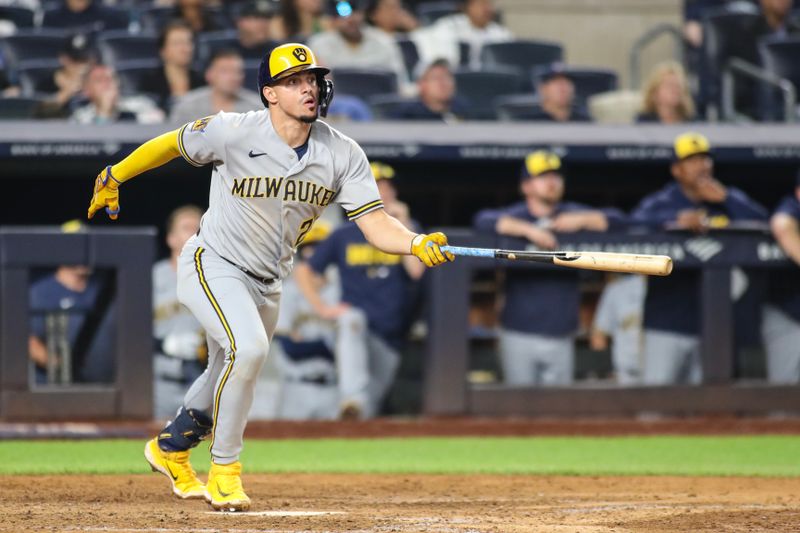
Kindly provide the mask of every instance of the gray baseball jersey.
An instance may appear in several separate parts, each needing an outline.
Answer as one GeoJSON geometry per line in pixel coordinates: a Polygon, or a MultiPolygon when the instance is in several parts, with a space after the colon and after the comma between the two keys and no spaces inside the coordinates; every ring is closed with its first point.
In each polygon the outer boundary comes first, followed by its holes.
{"type": "Polygon", "coordinates": [[[178,132],[178,142],[181,155],[194,166],[213,164],[208,211],[203,215],[200,232],[208,246],[225,259],[262,278],[285,278],[291,270],[292,258],[296,247],[326,206],[334,202],[342,206],[350,220],[382,207],[382,203],[364,151],[352,140],[320,120],[312,125],[306,154],[299,160],[297,154],[274,130],[267,109],[242,114],[221,112],[185,125],[178,132]]]}

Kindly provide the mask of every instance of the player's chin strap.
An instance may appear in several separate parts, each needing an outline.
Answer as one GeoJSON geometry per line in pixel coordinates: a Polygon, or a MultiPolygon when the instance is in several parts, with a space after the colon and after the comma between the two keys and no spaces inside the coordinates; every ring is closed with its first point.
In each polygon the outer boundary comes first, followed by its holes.
{"type": "Polygon", "coordinates": [[[329,107],[334,95],[334,86],[333,81],[322,78],[321,81],[320,88],[318,113],[320,117],[326,117],[328,112],[329,107]]]}

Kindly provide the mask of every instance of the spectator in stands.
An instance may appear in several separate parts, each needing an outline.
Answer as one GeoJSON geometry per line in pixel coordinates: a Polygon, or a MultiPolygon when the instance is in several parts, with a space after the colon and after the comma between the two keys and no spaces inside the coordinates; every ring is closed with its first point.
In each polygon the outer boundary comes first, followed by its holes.
{"type": "Polygon", "coordinates": [[[116,29],[127,29],[129,21],[125,12],[111,9],[103,6],[100,0],[63,0],[62,6],[52,10],[45,11],[42,23],[42,27],[57,28],[67,28],[85,31],[100,31],[116,29]]]}
{"type": "MultiPolygon", "coordinates": [[[[369,418],[378,414],[383,399],[392,384],[400,359],[400,352],[407,332],[411,283],[421,278],[425,268],[418,260],[405,256],[392,255],[381,252],[368,243],[354,223],[348,222],[338,228],[320,244],[308,263],[296,267],[296,282],[318,316],[337,321],[337,337],[334,351],[339,371],[340,417],[347,419],[369,418]],[[320,278],[329,265],[337,265],[341,283],[341,303],[331,306],[321,299],[318,289],[321,284],[320,278]]],[[[385,210],[410,229],[417,229],[417,224],[411,219],[407,205],[399,200],[393,183],[394,169],[382,163],[373,162],[371,166],[385,210]]]]}
{"type": "Polygon", "coordinates": [[[245,5],[236,21],[238,40],[238,48],[244,59],[261,59],[274,47],[275,43],[272,38],[272,32],[273,18],[276,14],[277,6],[272,0],[256,0],[245,5]]]}
{"type": "Polygon", "coordinates": [[[747,11],[751,12],[755,10],[755,4],[757,0],[684,0],[684,24],[683,31],[684,37],[690,46],[697,48],[701,47],[703,40],[703,18],[710,12],[717,10],[740,11],[747,11]]]}
{"type": "Polygon", "coordinates": [[[369,0],[365,12],[367,21],[374,27],[383,31],[388,35],[394,37],[397,33],[405,34],[417,28],[419,24],[415,16],[408,10],[404,6],[402,0],[369,0]]]}
{"type": "Polygon", "coordinates": [[[412,37],[417,45],[421,58],[428,61],[444,56],[453,66],[462,64],[460,43],[466,43],[468,51],[464,63],[475,69],[480,68],[480,53],[483,46],[488,43],[508,41],[514,39],[512,32],[504,26],[494,21],[496,13],[493,0],[460,0],[463,13],[443,17],[435,22],[430,28],[420,28],[412,37]]]}
{"type": "Polygon", "coordinates": [[[642,353],[642,319],[646,282],[645,275],[621,275],[611,274],[602,292],[593,321],[589,341],[592,350],[601,351],[607,350],[611,341],[611,356],[616,382],[620,385],[635,385],[641,381],[642,353]]]}
{"type": "Polygon", "coordinates": [[[228,27],[227,20],[220,12],[214,13],[207,9],[209,3],[208,0],[177,0],[172,13],[168,20],[177,19],[185,21],[194,32],[195,34],[204,32],[225,30],[228,27]]]}
{"type": "Polygon", "coordinates": [[[761,12],[762,16],[760,29],[757,32],[757,37],[763,37],[768,36],[784,38],[792,35],[796,35],[800,33],[800,23],[791,18],[791,14],[794,0],[760,0],[761,12]]]}
{"type": "MultiPolygon", "coordinates": [[[[569,269],[549,270],[509,269],[505,277],[505,303],[500,317],[499,354],[505,382],[512,385],[566,385],[573,381],[575,335],[577,331],[580,293],[578,273],[569,269]]],[[[536,151],[527,156],[523,165],[520,187],[524,200],[504,208],[482,210],[476,214],[473,223],[477,230],[526,240],[543,249],[552,250],[558,246],[557,233],[570,233],[580,231],[604,231],[624,224],[624,214],[614,209],[597,209],[581,204],[564,201],[564,182],[560,158],[552,152],[536,151]]]]}
{"type": "MultiPolygon", "coordinates": [[[[76,381],[98,383],[108,383],[114,379],[114,364],[113,351],[115,332],[113,303],[101,316],[96,313],[101,286],[100,278],[92,273],[89,267],[82,265],[62,265],[53,273],[32,284],[29,293],[30,308],[32,315],[30,324],[29,355],[34,367],[34,382],[39,384],[62,382],[56,377],[64,364],[72,370],[66,377],[66,382],[76,381]],[[58,369],[52,379],[48,379],[48,365],[58,369]]],[[[71,233],[83,231],[83,225],[77,220],[65,223],[62,227],[62,232],[71,233]]]]}
{"type": "Polygon", "coordinates": [[[121,97],[119,82],[115,73],[111,67],[103,65],[94,65],[89,70],[85,78],[82,91],[88,103],[72,112],[71,120],[83,124],[96,124],[111,123],[119,121],[135,121],[141,123],[155,123],[162,122],[165,114],[147,97],[139,96],[121,97]]]}
{"type": "MultiPolygon", "coordinates": [[[[766,221],[767,211],[739,189],[726,186],[714,178],[710,144],[707,138],[697,133],[686,133],[677,137],[674,147],[674,159],[670,169],[675,181],[643,199],[632,213],[631,222],[640,224],[655,230],[677,229],[704,234],[711,229],[728,227],[734,221],[766,221]]],[[[644,323],[644,354],[643,383],[653,385],[683,383],[698,384],[702,378],[702,369],[700,356],[699,321],[697,306],[686,303],[696,301],[699,289],[697,272],[676,269],[670,276],[662,278],[650,277],[645,300],[644,323]]]]}
{"type": "MultiPolygon", "coordinates": [[[[337,385],[334,351],[336,343],[336,321],[319,317],[301,291],[297,280],[297,264],[307,265],[320,243],[327,239],[332,230],[331,225],[322,220],[317,220],[298,246],[296,257],[296,265],[292,275],[282,281],[281,307],[274,334],[275,343],[270,346],[270,356],[274,355],[280,378],[280,388],[277,418],[298,420],[319,419],[336,419],[339,413],[339,393],[337,385]]],[[[317,277],[321,284],[317,290],[323,303],[328,306],[336,306],[340,300],[339,278],[334,269],[328,269],[317,277]]]]}
{"type": "Polygon", "coordinates": [[[798,172],[793,195],[784,197],[773,214],[770,223],[773,235],[787,256],[796,265],[789,270],[769,273],[769,295],[763,310],[762,334],[766,351],[767,365],[767,379],[773,383],[800,383],[800,288],[798,267],[800,267],[800,172],[798,172]]]}
{"type": "Polygon", "coordinates": [[[403,120],[432,120],[449,122],[460,119],[465,115],[467,104],[456,96],[456,89],[455,80],[449,64],[446,59],[439,59],[427,64],[420,63],[416,70],[417,78],[418,98],[398,108],[391,114],[391,118],[403,120]]]}
{"type": "Polygon", "coordinates": [[[170,118],[173,123],[184,123],[215,114],[220,111],[239,112],[245,112],[263,108],[259,95],[253,91],[243,89],[243,84],[245,77],[243,60],[237,51],[228,49],[222,49],[214,53],[204,75],[208,85],[191,91],[182,97],[174,104],[170,118]]]}
{"type": "Polygon", "coordinates": [[[333,68],[344,67],[389,70],[396,74],[398,85],[402,88],[408,84],[407,75],[401,52],[397,43],[381,31],[366,25],[364,21],[364,11],[359,0],[329,0],[329,8],[332,19],[333,29],[312,36],[307,44],[316,52],[321,63],[333,68]]]}
{"type": "Polygon", "coordinates": [[[154,387],[154,414],[157,419],[171,418],[177,412],[189,387],[204,370],[207,360],[207,350],[204,333],[201,326],[190,312],[177,299],[177,260],[186,241],[198,231],[203,210],[191,204],[175,209],[168,217],[166,225],[166,241],[171,255],[153,265],[154,336],[156,348],[153,367],[154,387]]]}
{"type": "Polygon", "coordinates": [[[158,38],[159,53],[162,63],[160,67],[142,79],[140,88],[141,92],[157,97],[157,103],[164,112],[168,113],[174,101],[192,90],[204,85],[203,77],[197,72],[191,68],[194,52],[194,33],[188,24],[182,20],[172,20],[161,31],[158,38]]]}
{"type": "Polygon", "coordinates": [[[273,19],[272,34],[274,39],[282,41],[298,41],[305,42],[313,35],[330,29],[330,19],[325,13],[324,3],[328,0],[280,0],[280,13],[273,19]]]}
{"type": "Polygon", "coordinates": [[[337,94],[335,99],[331,102],[326,119],[329,122],[342,122],[346,121],[361,122],[367,122],[373,120],[373,114],[368,104],[358,97],[353,95],[341,94],[337,94]]]}
{"type": "Polygon", "coordinates": [[[548,67],[541,75],[537,90],[539,102],[530,120],[556,122],[584,122],[592,121],[587,111],[575,104],[575,86],[563,64],[557,63],[548,67]]]}
{"type": "Polygon", "coordinates": [[[693,121],[695,114],[695,107],[689,88],[685,70],[679,63],[671,61],[659,64],[651,74],[644,88],[642,109],[637,118],[637,122],[656,122],[664,124],[673,124],[693,121]]]}
{"type": "Polygon", "coordinates": [[[60,66],[53,74],[52,87],[39,87],[40,92],[47,92],[52,94],[39,107],[36,113],[36,117],[45,119],[54,118],[68,118],[75,107],[83,103],[83,84],[89,70],[95,63],[95,58],[90,46],[88,37],[83,34],[77,34],[69,38],[65,46],[58,55],[60,66]]]}

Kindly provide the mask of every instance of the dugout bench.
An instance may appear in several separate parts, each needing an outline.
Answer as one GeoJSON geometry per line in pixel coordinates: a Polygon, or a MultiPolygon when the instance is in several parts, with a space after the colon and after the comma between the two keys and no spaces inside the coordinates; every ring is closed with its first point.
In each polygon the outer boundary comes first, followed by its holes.
{"type": "MultiPolygon", "coordinates": [[[[767,232],[753,230],[726,230],[700,236],[683,232],[652,234],[577,233],[559,235],[560,249],[670,255],[677,269],[699,269],[701,278],[700,301],[685,304],[700,306],[701,328],[701,348],[704,375],[702,385],[620,387],[577,382],[567,387],[513,387],[502,384],[472,384],[468,382],[469,357],[468,315],[471,277],[474,271],[496,268],[560,268],[527,263],[459,256],[454,263],[432,270],[429,297],[428,329],[423,388],[423,410],[426,415],[529,416],[627,416],[654,412],[673,415],[708,414],[759,414],[800,411],[800,388],[795,385],[777,386],[761,381],[734,381],[733,306],[731,299],[731,269],[736,266],[757,269],[789,268],[793,266],[767,232]]],[[[455,228],[443,228],[452,245],[524,250],[528,242],[455,228]]]]}
{"type": "Polygon", "coordinates": [[[98,229],[65,234],[59,228],[29,227],[0,227],[0,419],[6,420],[151,419],[153,410],[152,385],[152,294],[151,271],[154,260],[156,233],[153,228],[98,229]],[[52,268],[65,264],[82,265],[114,272],[113,294],[117,324],[115,345],[108,348],[115,361],[115,379],[113,383],[34,387],[30,385],[28,346],[30,323],[29,294],[31,269],[52,268]]]}

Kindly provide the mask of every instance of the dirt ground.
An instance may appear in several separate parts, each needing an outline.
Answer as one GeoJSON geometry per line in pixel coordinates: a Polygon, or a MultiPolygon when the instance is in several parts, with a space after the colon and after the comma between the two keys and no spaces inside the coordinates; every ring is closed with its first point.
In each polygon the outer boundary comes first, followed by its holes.
{"type": "Polygon", "coordinates": [[[181,501],[169,495],[168,482],[158,474],[124,476],[11,476],[3,479],[0,503],[0,531],[19,532],[46,531],[162,532],[219,531],[244,532],[453,532],[719,532],[800,531],[800,479],[635,477],[473,476],[409,475],[244,475],[244,484],[254,502],[250,514],[213,513],[202,501],[181,501]]]}

